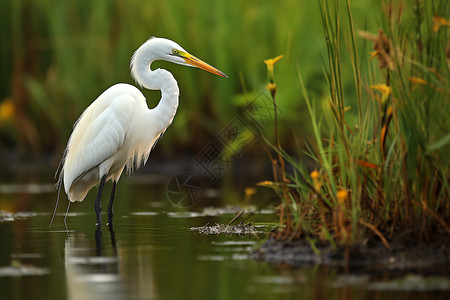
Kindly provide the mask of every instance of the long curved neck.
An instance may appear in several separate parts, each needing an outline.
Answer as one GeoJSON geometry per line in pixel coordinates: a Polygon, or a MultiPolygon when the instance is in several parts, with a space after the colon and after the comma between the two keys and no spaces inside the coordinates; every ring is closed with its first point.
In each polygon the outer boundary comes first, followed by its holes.
{"type": "Polygon", "coordinates": [[[173,76],[169,71],[162,69],[151,70],[151,63],[157,59],[149,46],[147,50],[144,45],[139,48],[134,55],[131,61],[131,74],[138,84],[146,89],[155,90],[161,90],[161,99],[157,106],[151,111],[156,113],[161,119],[161,130],[165,130],[171,123],[176,113],[179,102],[179,90],[177,82],[173,76]]]}

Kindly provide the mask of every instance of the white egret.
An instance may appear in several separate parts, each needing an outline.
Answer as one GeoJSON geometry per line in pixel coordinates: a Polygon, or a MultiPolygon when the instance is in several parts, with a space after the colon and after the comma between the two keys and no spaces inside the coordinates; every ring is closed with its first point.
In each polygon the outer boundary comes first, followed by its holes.
{"type": "Polygon", "coordinates": [[[112,86],[102,93],[82,114],[75,124],[62,160],[62,168],[59,180],[59,184],[63,181],[66,194],[71,202],[80,201],[84,199],[91,188],[98,185],[98,193],[94,204],[97,221],[97,226],[101,226],[101,199],[105,182],[112,180],[112,189],[108,207],[108,222],[112,225],[113,215],[113,204],[116,185],[126,165],[130,174],[137,168],[146,162],[153,147],[171,123],[176,113],[179,101],[179,89],[176,81],[169,71],[162,69],[151,70],[152,61],[163,60],[182,65],[196,67],[227,78],[224,73],[193,56],[176,43],[168,39],[152,37],[148,40],[135,51],[130,64],[131,74],[139,86],[152,90],[160,90],[162,96],[157,106],[149,110],[144,96],[139,89],[132,85],[121,83],[112,86]]]}

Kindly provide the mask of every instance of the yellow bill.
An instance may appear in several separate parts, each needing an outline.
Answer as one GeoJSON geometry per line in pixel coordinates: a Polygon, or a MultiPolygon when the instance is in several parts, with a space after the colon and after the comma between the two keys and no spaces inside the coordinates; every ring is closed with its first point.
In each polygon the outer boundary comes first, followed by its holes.
{"type": "Polygon", "coordinates": [[[201,60],[194,56],[190,54],[185,52],[180,51],[179,50],[178,55],[184,59],[186,63],[204,70],[217,75],[228,78],[228,76],[221,71],[214,67],[201,60]]]}

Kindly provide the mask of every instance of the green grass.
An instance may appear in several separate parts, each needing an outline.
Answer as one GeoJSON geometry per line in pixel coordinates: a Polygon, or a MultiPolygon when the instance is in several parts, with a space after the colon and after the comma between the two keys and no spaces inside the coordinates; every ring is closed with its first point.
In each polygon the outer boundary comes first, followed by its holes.
{"type": "MultiPolygon", "coordinates": [[[[173,152],[175,148],[202,145],[234,118],[243,103],[238,100],[264,89],[265,82],[265,69],[261,59],[280,53],[286,54],[284,67],[278,69],[277,76],[283,83],[280,94],[285,101],[280,104],[287,113],[283,115],[286,125],[298,121],[298,103],[296,97],[300,92],[296,83],[296,69],[290,66],[300,57],[308,57],[311,62],[303,71],[311,76],[311,86],[319,93],[324,89],[324,83],[312,78],[320,73],[320,54],[317,50],[316,37],[320,34],[319,13],[315,3],[293,3],[289,1],[254,3],[234,0],[214,3],[203,0],[188,2],[179,0],[163,1],[87,1],[81,0],[56,2],[47,0],[17,1],[7,0],[0,3],[0,65],[0,102],[13,101],[15,106],[17,134],[10,135],[7,128],[0,124],[0,136],[3,147],[27,149],[31,148],[39,152],[63,148],[71,131],[74,122],[83,110],[105,89],[118,82],[133,83],[129,73],[129,60],[136,48],[152,35],[173,39],[189,51],[227,73],[230,77],[226,81],[205,72],[158,62],[154,66],[168,68],[178,80],[181,92],[180,108],[175,122],[156,151],[173,152]],[[203,138],[203,142],[192,143],[194,137],[203,138]],[[9,139],[2,138],[9,135],[9,139]]],[[[150,106],[155,105],[160,93],[145,91],[150,106]]]]}
{"type": "Polygon", "coordinates": [[[422,240],[432,240],[436,231],[450,232],[449,179],[450,122],[447,116],[449,110],[450,82],[448,58],[446,54],[448,42],[448,27],[433,28],[437,16],[449,16],[450,4],[446,1],[409,2],[400,5],[395,1],[381,1],[384,10],[379,9],[380,31],[372,34],[355,28],[349,1],[319,1],[327,49],[327,59],[324,64],[324,72],[329,88],[325,107],[317,97],[310,97],[300,62],[299,71],[299,82],[310,117],[314,140],[309,143],[308,155],[314,163],[314,171],[305,167],[304,162],[281,150],[282,158],[294,166],[295,172],[288,183],[264,183],[278,191],[282,200],[280,211],[283,228],[277,235],[282,238],[314,237],[327,240],[333,244],[360,242],[367,238],[377,237],[389,248],[389,240],[406,232],[422,240]],[[350,94],[347,89],[348,79],[344,75],[344,55],[350,59],[353,75],[352,88],[355,92],[350,94]],[[368,42],[363,53],[358,50],[358,39],[368,42]],[[377,52],[372,52],[373,60],[369,60],[372,45],[377,52]],[[290,191],[286,197],[286,188],[290,191]]]}

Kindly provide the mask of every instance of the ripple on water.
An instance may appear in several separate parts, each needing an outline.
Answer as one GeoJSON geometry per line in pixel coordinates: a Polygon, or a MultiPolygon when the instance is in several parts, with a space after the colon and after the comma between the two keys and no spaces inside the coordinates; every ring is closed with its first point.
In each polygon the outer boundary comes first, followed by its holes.
{"type": "Polygon", "coordinates": [[[3,194],[38,194],[51,193],[55,192],[55,185],[53,184],[43,184],[33,183],[29,183],[27,184],[0,184],[0,193],[3,194]]]}
{"type": "Polygon", "coordinates": [[[0,267],[0,277],[11,277],[32,276],[40,276],[49,274],[50,272],[48,268],[43,268],[37,267],[33,265],[12,265],[10,266],[0,267]]]}

